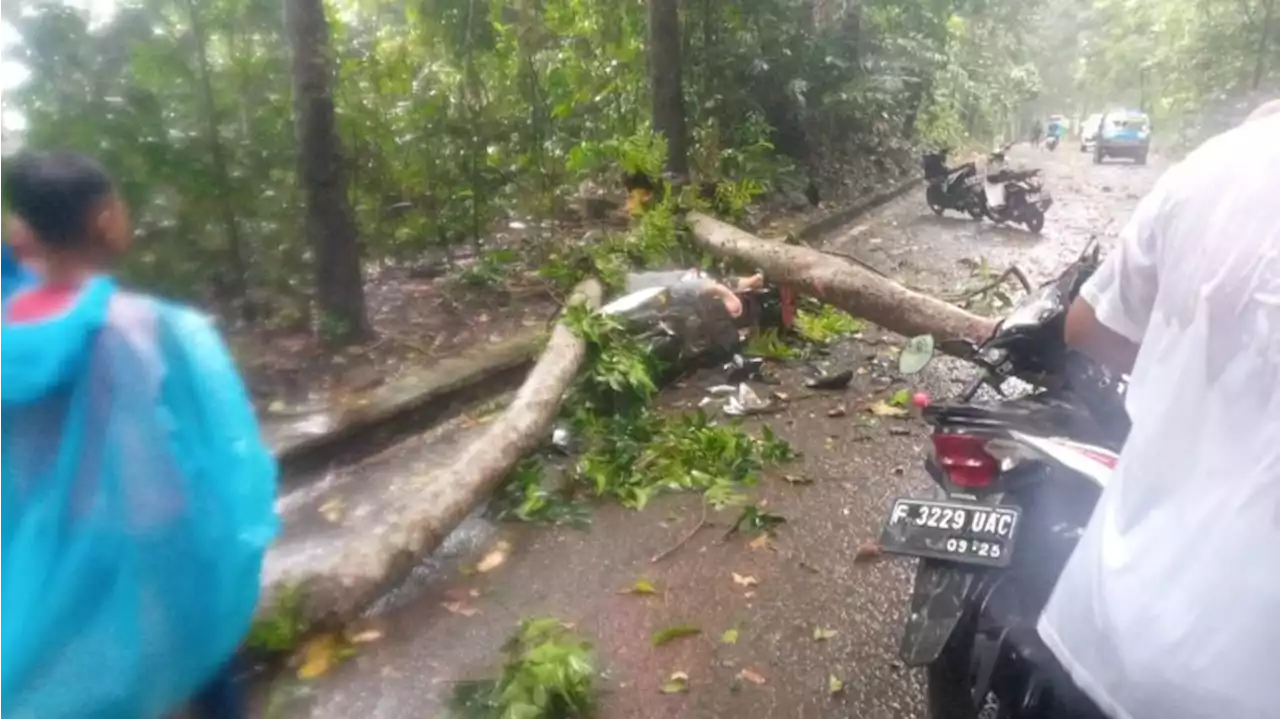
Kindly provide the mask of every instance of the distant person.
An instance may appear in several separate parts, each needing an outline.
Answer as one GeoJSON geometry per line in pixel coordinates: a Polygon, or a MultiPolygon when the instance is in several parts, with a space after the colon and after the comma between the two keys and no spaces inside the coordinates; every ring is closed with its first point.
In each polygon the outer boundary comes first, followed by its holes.
{"type": "Polygon", "coordinates": [[[261,558],[279,526],[273,510],[277,465],[262,441],[252,408],[230,356],[210,322],[195,311],[118,288],[109,270],[130,245],[130,216],[110,177],[95,161],[79,155],[25,153],[5,164],[4,182],[18,237],[27,239],[38,276],[6,292],[0,324],[2,543],[0,704],[13,716],[153,719],[169,714],[213,680],[214,713],[226,717],[244,714],[227,703],[223,668],[239,646],[257,602],[261,558]]]}
{"type": "Polygon", "coordinates": [[[1030,142],[1033,147],[1039,147],[1043,133],[1043,125],[1038,117],[1033,123],[1031,130],[1030,142]]]}

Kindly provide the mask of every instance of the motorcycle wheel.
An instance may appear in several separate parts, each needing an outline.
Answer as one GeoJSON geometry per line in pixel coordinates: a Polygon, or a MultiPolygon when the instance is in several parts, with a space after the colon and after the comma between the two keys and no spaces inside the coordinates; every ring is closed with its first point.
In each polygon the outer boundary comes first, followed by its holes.
{"type": "Polygon", "coordinates": [[[931,183],[926,190],[926,204],[936,215],[941,216],[945,210],[945,205],[943,204],[944,194],[940,186],[931,183]]]}
{"type": "Polygon", "coordinates": [[[972,636],[967,630],[953,636],[936,660],[926,667],[926,716],[930,719],[1011,719],[1013,715],[1010,709],[1002,707],[994,693],[989,692],[980,707],[975,707],[972,695],[972,685],[973,659],[970,652],[972,636]]]}
{"type": "Polygon", "coordinates": [[[967,207],[967,211],[973,220],[982,220],[986,214],[985,210],[980,203],[976,202],[967,207]]]}
{"type": "Polygon", "coordinates": [[[1039,234],[1043,228],[1045,217],[1043,211],[1036,207],[1029,207],[1026,211],[1025,224],[1028,230],[1034,234],[1039,234]]]}

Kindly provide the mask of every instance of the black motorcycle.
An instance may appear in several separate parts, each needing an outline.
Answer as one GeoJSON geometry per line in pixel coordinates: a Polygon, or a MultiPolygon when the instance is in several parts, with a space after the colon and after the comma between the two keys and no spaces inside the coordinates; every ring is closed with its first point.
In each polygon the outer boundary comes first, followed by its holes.
{"type": "Polygon", "coordinates": [[[985,212],[990,219],[999,225],[1010,222],[1025,225],[1032,233],[1039,233],[1043,228],[1046,212],[1053,203],[1052,197],[1039,178],[1040,169],[1016,170],[1002,167],[1005,160],[1005,154],[1010,145],[1006,145],[991,155],[989,159],[989,169],[994,170],[985,176],[987,184],[984,195],[985,212]]]}
{"type": "Polygon", "coordinates": [[[924,154],[922,158],[922,164],[928,186],[926,192],[926,203],[933,212],[940,216],[948,209],[966,212],[974,219],[982,219],[986,211],[982,180],[973,161],[954,167],[948,167],[945,162],[949,150],[944,149],[937,152],[924,154]]]}
{"type": "Polygon", "coordinates": [[[1066,347],[1063,338],[1066,310],[1098,263],[1098,247],[1093,245],[1057,279],[1028,294],[980,345],[963,347],[982,371],[954,401],[926,405],[922,415],[932,426],[933,451],[924,464],[940,491],[940,499],[899,498],[894,502],[880,542],[886,552],[920,558],[900,652],[905,664],[926,667],[928,715],[931,719],[1031,719],[1091,716],[1095,711],[1065,675],[1037,635],[1035,624],[1111,473],[1129,426],[1122,404],[1123,386],[1100,367],[1066,347]],[[1007,396],[1004,391],[1016,379],[1036,389],[1021,396],[1007,396]],[[985,386],[1000,400],[978,403],[974,398],[985,386]]]}

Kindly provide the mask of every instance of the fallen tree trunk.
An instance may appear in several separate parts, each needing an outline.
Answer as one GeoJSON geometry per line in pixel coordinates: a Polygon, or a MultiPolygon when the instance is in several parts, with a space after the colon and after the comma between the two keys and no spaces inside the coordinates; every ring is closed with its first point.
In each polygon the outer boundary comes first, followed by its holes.
{"type": "MultiPolygon", "coordinates": [[[[947,340],[964,339],[978,342],[988,336],[994,327],[994,320],[971,313],[941,300],[912,290],[856,264],[810,248],[761,239],[747,232],[703,214],[692,211],[687,218],[697,243],[712,254],[741,261],[761,269],[770,281],[787,284],[894,332],[907,336],[929,334],[941,343],[947,340]]],[[[940,344],[939,349],[954,349],[947,344],[940,344]]]]}
{"type": "MultiPolygon", "coordinates": [[[[267,554],[263,568],[263,590],[256,617],[260,620],[278,620],[283,612],[291,624],[310,631],[348,621],[402,582],[424,555],[435,549],[479,505],[484,502],[521,459],[549,437],[566,391],[575,378],[586,353],[585,342],[563,324],[557,324],[543,352],[507,408],[487,426],[472,430],[473,439],[441,467],[416,476],[360,477],[290,510],[299,520],[267,554]],[[312,520],[316,512],[327,517],[329,524],[312,520]],[[350,504],[352,511],[336,511],[350,504]]],[[[599,283],[589,279],[577,287],[569,302],[600,306],[603,292],[599,283]]]]}

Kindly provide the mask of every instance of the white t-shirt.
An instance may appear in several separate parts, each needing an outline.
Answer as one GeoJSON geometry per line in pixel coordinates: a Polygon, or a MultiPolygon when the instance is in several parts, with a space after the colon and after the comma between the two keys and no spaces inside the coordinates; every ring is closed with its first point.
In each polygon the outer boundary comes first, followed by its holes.
{"type": "Polygon", "coordinates": [[[1040,634],[1085,691],[1116,719],[1274,719],[1280,716],[1280,115],[1246,124],[1208,142],[1164,175],[1139,206],[1115,249],[1081,292],[1104,325],[1141,344],[1125,402],[1133,427],[1117,467],[1039,622],[1040,634]]]}

